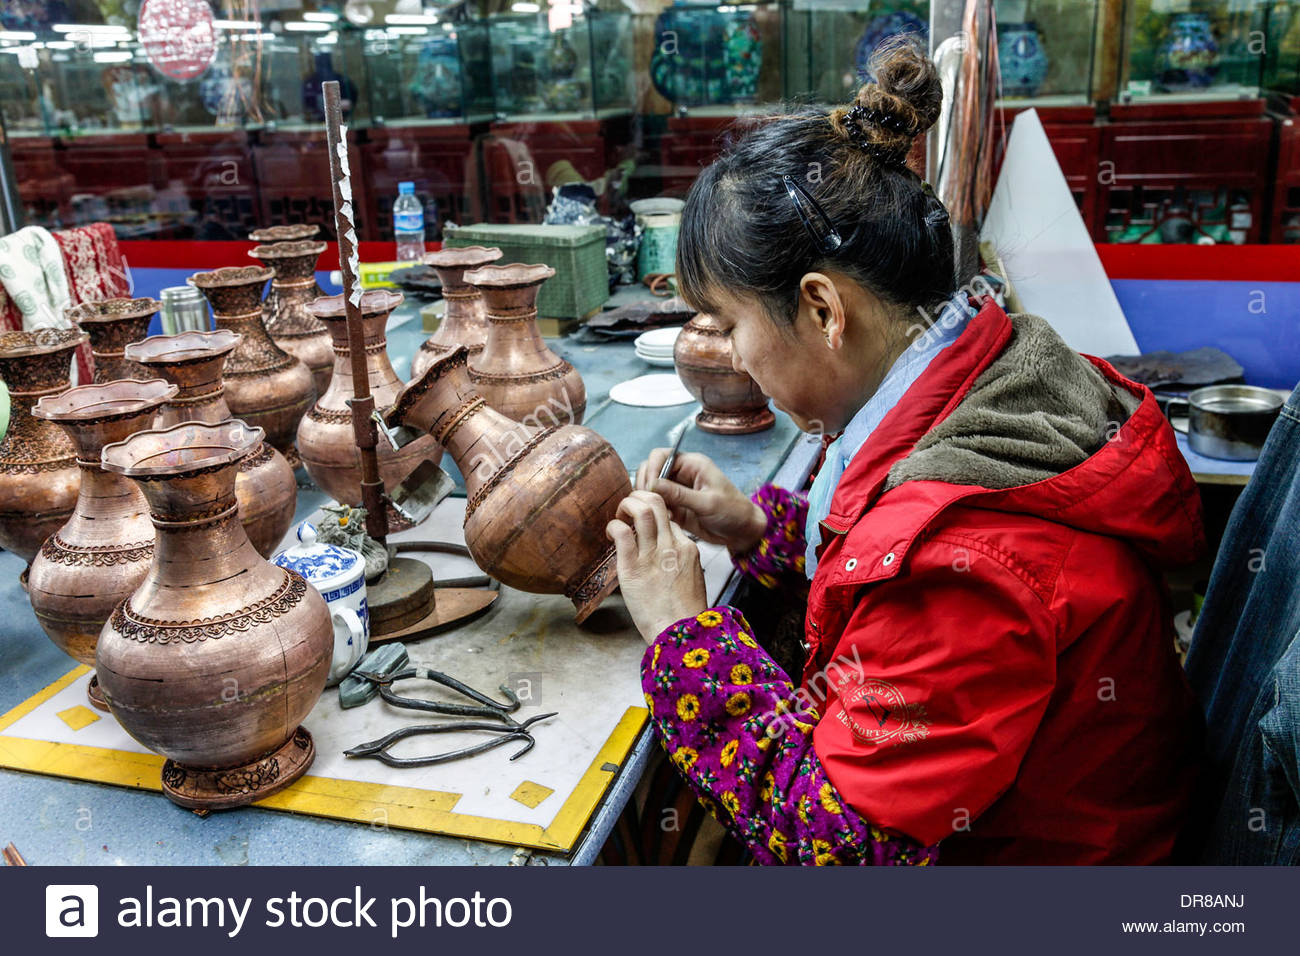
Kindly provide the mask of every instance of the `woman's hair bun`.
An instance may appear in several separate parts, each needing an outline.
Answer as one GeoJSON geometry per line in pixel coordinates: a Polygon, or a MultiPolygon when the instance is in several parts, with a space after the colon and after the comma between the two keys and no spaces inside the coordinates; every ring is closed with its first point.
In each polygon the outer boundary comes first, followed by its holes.
{"type": "Polygon", "coordinates": [[[870,61],[870,71],[875,78],[860,88],[853,104],[833,110],[830,117],[832,125],[856,147],[871,155],[884,165],[900,165],[904,163],[915,139],[933,126],[940,114],[943,94],[938,72],[933,62],[916,40],[906,35],[889,41],[876,50],[870,61]]]}

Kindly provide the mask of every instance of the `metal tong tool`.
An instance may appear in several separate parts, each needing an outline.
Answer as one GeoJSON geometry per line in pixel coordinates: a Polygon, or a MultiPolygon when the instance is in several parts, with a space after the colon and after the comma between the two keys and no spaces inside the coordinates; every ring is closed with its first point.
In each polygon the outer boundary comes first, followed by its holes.
{"type": "Polygon", "coordinates": [[[403,727],[375,740],[358,745],[344,752],[347,757],[372,757],[393,768],[429,766],[483,753],[514,740],[526,740],[526,745],[508,759],[514,761],[535,747],[535,740],[529,730],[530,725],[557,715],[553,712],[535,716],[520,724],[503,715],[506,725],[471,722],[457,722],[434,725],[422,725],[403,727]],[[417,735],[456,732],[461,731],[483,731],[495,734],[494,738],[486,742],[446,753],[419,757],[397,757],[388,752],[389,747],[405,738],[417,735]]]}
{"type": "Polygon", "coordinates": [[[466,717],[496,718],[519,727],[508,715],[519,709],[521,703],[515,694],[503,684],[498,687],[508,701],[503,704],[443,673],[426,667],[412,666],[388,673],[355,669],[350,676],[373,682],[384,700],[396,706],[446,715],[466,717]],[[391,685],[394,681],[419,678],[437,683],[477,702],[479,706],[406,697],[393,692],[391,685]]]}

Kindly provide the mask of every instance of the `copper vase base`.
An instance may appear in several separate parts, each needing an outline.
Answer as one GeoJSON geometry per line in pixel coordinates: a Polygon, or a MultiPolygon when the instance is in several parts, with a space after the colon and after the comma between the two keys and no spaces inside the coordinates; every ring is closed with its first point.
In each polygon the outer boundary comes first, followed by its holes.
{"type": "Polygon", "coordinates": [[[616,554],[612,545],[602,559],[574,593],[569,596],[577,609],[575,621],[580,626],[618,586],[616,554]]]}
{"type": "Polygon", "coordinates": [[[162,787],[164,795],[180,806],[201,811],[232,808],[254,803],[287,787],[303,775],[313,762],[315,755],[314,741],[308,731],[300,725],[290,739],[274,752],[246,765],[221,769],[200,769],[181,766],[169,759],[165,761],[162,772],[162,787]]]}
{"type": "Polygon", "coordinates": [[[749,434],[772,428],[775,423],[775,415],[769,408],[756,412],[734,413],[711,412],[707,410],[701,411],[696,417],[696,425],[703,431],[720,434],[749,434]]]}
{"type": "Polygon", "coordinates": [[[93,675],[87,687],[87,696],[92,706],[101,711],[107,712],[111,711],[98,680],[97,675],[93,675]]]}
{"type": "Polygon", "coordinates": [[[436,597],[433,605],[419,620],[404,628],[384,634],[371,634],[370,646],[397,641],[412,641],[437,634],[474,619],[489,610],[497,600],[499,592],[493,589],[479,588],[449,588],[435,588],[436,597]]]}

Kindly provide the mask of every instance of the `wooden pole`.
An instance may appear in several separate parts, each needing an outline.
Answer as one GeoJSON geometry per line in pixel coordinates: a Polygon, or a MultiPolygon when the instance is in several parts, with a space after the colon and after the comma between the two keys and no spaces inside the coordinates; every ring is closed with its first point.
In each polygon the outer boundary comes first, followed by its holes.
{"type": "Polygon", "coordinates": [[[365,358],[364,328],[360,308],[362,292],[359,283],[358,241],[354,221],[354,205],[347,148],[346,127],[342,125],[339,81],[327,81],[322,84],[328,147],[345,310],[355,395],[349,402],[361,468],[362,503],[367,512],[366,529],[370,537],[384,544],[388,531],[388,526],[383,483],[379,475],[377,454],[378,432],[373,417],[375,404],[370,388],[365,358]]]}

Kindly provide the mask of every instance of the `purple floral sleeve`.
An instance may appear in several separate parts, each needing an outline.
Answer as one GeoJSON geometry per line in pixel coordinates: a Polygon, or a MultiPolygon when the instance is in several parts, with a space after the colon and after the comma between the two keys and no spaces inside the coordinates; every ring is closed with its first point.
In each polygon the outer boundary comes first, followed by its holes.
{"type": "Polygon", "coordinates": [[[763,485],[750,498],[761,507],[767,516],[767,529],[763,538],[755,548],[746,554],[732,557],[735,567],[743,573],[754,578],[765,587],[774,589],[784,583],[806,587],[805,568],[806,539],[804,531],[808,506],[806,497],[773,485],[763,485]]]}
{"type": "Polygon", "coordinates": [[[753,638],[749,624],[737,609],[724,605],[683,620],[666,629],[648,649],[641,665],[644,694],[668,754],[699,795],[703,805],[749,847],[758,862],[827,865],[927,865],[936,861],[937,849],[885,834],[860,817],[842,800],[823,770],[812,743],[813,725],[798,718],[790,680],[753,638]]]}

